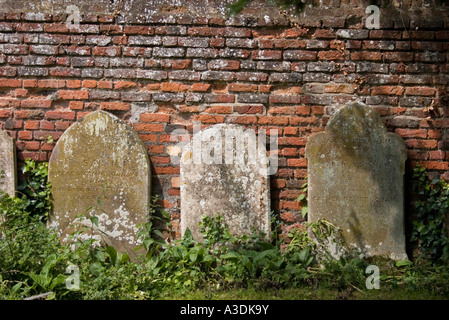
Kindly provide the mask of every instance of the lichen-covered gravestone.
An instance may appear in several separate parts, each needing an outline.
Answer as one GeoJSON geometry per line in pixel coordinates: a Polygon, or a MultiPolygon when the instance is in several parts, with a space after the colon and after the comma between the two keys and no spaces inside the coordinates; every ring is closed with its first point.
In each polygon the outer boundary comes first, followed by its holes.
{"type": "Polygon", "coordinates": [[[50,217],[49,227],[56,228],[62,242],[67,241],[69,235],[76,230],[75,226],[82,224],[88,226],[89,230],[80,236],[85,238],[92,236],[107,245],[112,245],[120,252],[126,252],[131,256],[135,255],[134,249],[139,243],[137,236],[138,230],[137,225],[148,221],[151,174],[147,152],[137,133],[123,121],[113,115],[103,111],[97,111],[88,115],[65,131],[55,146],[49,162],[49,180],[52,186],[53,213],[50,217]],[[80,214],[86,214],[85,219],[76,219],[80,214]],[[95,220],[89,218],[94,216],[98,218],[98,227],[95,220]]]}
{"type": "Polygon", "coordinates": [[[254,131],[250,129],[246,130],[241,126],[230,124],[219,124],[207,128],[195,134],[192,140],[183,148],[180,165],[181,175],[181,233],[184,234],[187,228],[191,231],[193,238],[199,241],[203,240],[199,225],[202,215],[211,217],[217,214],[223,216],[231,234],[238,236],[251,233],[253,229],[269,234],[270,230],[269,166],[264,140],[260,142],[254,131]]]}
{"type": "Polygon", "coordinates": [[[404,141],[400,136],[388,132],[379,115],[375,110],[363,104],[356,102],[340,108],[330,119],[325,130],[310,137],[306,146],[306,156],[308,160],[308,221],[325,219],[341,228],[346,243],[351,247],[356,247],[367,255],[387,255],[394,259],[406,259],[404,225],[404,207],[403,180],[404,168],[407,152],[404,141]]]}
{"type": "Polygon", "coordinates": [[[10,137],[6,131],[0,129],[0,190],[6,193],[11,196],[15,196],[16,187],[17,183],[16,174],[16,165],[15,146],[14,139],[10,137]]]}

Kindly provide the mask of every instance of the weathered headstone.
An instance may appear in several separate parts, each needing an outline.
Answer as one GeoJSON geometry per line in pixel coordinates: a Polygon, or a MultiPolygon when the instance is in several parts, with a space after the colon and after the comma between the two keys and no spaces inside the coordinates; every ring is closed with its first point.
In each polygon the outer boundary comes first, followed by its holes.
{"type": "Polygon", "coordinates": [[[17,183],[16,165],[15,146],[14,139],[10,137],[6,131],[0,129],[0,190],[5,192],[11,196],[15,196],[15,194],[17,183]]]}
{"type": "MultiPolygon", "coordinates": [[[[55,146],[49,162],[49,180],[52,186],[53,212],[50,218],[49,227],[57,228],[61,241],[65,242],[74,230],[73,225],[79,214],[86,214],[86,218],[78,223],[87,225],[94,229],[93,236],[108,245],[112,245],[120,252],[127,252],[131,257],[135,254],[134,249],[139,244],[137,239],[138,225],[148,220],[151,174],[147,152],[137,133],[123,121],[113,115],[103,111],[97,111],[88,115],[65,131],[55,146]],[[96,216],[98,220],[98,228],[89,217],[96,216]]],[[[84,233],[83,237],[91,237],[90,233],[84,233]]]]}
{"type": "Polygon", "coordinates": [[[306,146],[306,156],[308,160],[308,221],[325,219],[341,228],[345,240],[348,245],[359,249],[367,255],[387,255],[394,259],[407,259],[405,250],[403,176],[407,151],[403,139],[396,134],[388,132],[379,115],[375,110],[356,101],[341,108],[330,118],[325,130],[310,137],[306,146]]]}
{"type": "Polygon", "coordinates": [[[219,124],[207,128],[195,134],[192,140],[183,148],[180,165],[181,175],[181,231],[183,235],[188,227],[194,239],[201,241],[202,236],[198,225],[203,215],[211,217],[217,214],[223,216],[231,234],[238,236],[251,233],[253,229],[269,234],[270,230],[269,164],[264,138],[260,133],[258,138],[252,129],[245,130],[242,126],[230,124],[219,124]]]}

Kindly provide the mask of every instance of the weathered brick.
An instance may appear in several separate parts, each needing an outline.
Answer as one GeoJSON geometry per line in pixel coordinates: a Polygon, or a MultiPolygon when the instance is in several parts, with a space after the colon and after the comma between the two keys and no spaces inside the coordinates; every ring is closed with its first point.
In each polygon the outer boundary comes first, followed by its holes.
{"type": "Polygon", "coordinates": [[[404,87],[400,86],[378,86],[380,87],[375,87],[371,89],[371,94],[374,95],[402,95],[404,91],[404,87]]]}
{"type": "Polygon", "coordinates": [[[161,89],[162,91],[175,92],[185,92],[189,90],[190,89],[190,85],[188,85],[181,83],[180,83],[165,82],[161,84],[161,89]]]}
{"type": "Polygon", "coordinates": [[[79,100],[88,99],[88,91],[84,90],[59,90],[58,95],[59,99],[66,100],[79,100]]]}
{"type": "Polygon", "coordinates": [[[368,38],[369,32],[371,31],[367,30],[347,29],[339,29],[338,31],[337,29],[336,35],[337,37],[347,39],[364,39],[368,38]]]}
{"type": "Polygon", "coordinates": [[[17,88],[22,86],[22,80],[16,79],[0,79],[0,87],[13,88],[17,88]]]}
{"type": "Polygon", "coordinates": [[[257,64],[257,69],[262,70],[274,71],[281,72],[289,71],[291,68],[291,63],[286,61],[279,62],[277,61],[259,61],[257,64]]]}
{"type": "Polygon", "coordinates": [[[168,74],[168,78],[174,80],[197,81],[200,81],[201,77],[201,73],[195,71],[187,70],[175,70],[177,71],[173,71],[168,74]]]}
{"type": "Polygon", "coordinates": [[[208,63],[208,65],[209,69],[214,70],[238,70],[240,67],[240,61],[234,60],[213,60],[208,63]]]}
{"type": "Polygon", "coordinates": [[[232,83],[228,85],[228,90],[232,92],[232,91],[241,92],[257,92],[258,88],[258,86],[253,84],[246,84],[236,83],[232,83]]]}
{"type": "Polygon", "coordinates": [[[434,96],[436,93],[436,88],[430,87],[418,87],[414,86],[416,87],[407,87],[405,90],[405,94],[407,95],[426,96],[434,96]]]}
{"type": "Polygon", "coordinates": [[[129,103],[117,102],[101,102],[101,109],[106,110],[116,110],[125,111],[130,109],[130,105],[129,103]]]}
{"type": "Polygon", "coordinates": [[[252,58],[255,60],[280,60],[282,57],[282,51],[280,50],[256,50],[252,52],[252,58]]]}
{"type": "Polygon", "coordinates": [[[121,48],[119,47],[108,46],[106,47],[93,47],[92,52],[93,55],[96,56],[107,56],[112,57],[119,56],[121,51],[121,48]]]}
{"type": "Polygon", "coordinates": [[[158,46],[162,44],[162,38],[159,36],[144,36],[138,35],[140,36],[129,36],[128,39],[128,45],[151,46],[158,46]]]}
{"type": "Polygon", "coordinates": [[[283,54],[284,59],[289,60],[315,60],[317,56],[317,52],[313,51],[295,50],[285,50],[283,54]]]}
{"type": "Polygon", "coordinates": [[[20,107],[25,108],[50,108],[52,103],[52,101],[51,100],[35,99],[30,99],[26,100],[21,100],[20,103],[20,107]]]}
{"type": "Polygon", "coordinates": [[[168,75],[169,74],[165,71],[153,70],[137,70],[135,76],[137,78],[143,78],[149,80],[161,81],[162,80],[167,79],[168,75]]]}
{"type": "Polygon", "coordinates": [[[226,81],[230,81],[234,80],[235,76],[235,73],[227,71],[207,71],[202,73],[201,80],[213,80],[226,81]]]}
{"type": "Polygon", "coordinates": [[[194,57],[203,58],[214,58],[218,57],[219,52],[218,49],[212,48],[187,48],[186,55],[186,57],[191,57],[196,58],[194,57]]]}

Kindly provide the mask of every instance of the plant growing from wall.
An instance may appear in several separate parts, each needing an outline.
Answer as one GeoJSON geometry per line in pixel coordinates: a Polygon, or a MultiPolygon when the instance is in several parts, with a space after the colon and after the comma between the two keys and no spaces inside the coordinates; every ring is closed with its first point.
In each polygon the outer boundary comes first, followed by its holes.
{"type": "Polygon", "coordinates": [[[414,202],[414,206],[417,212],[417,218],[413,223],[413,227],[411,240],[417,242],[419,249],[425,257],[435,262],[441,260],[449,262],[449,240],[445,226],[445,216],[449,210],[449,184],[441,179],[436,179],[430,180],[427,175],[424,167],[419,165],[414,168],[413,173],[414,184],[413,185],[414,191],[418,198],[414,202]]]}
{"type": "Polygon", "coordinates": [[[48,214],[51,208],[50,193],[50,184],[47,179],[48,173],[48,164],[44,162],[38,163],[27,158],[24,165],[21,169],[25,179],[19,184],[18,189],[22,195],[22,197],[26,203],[26,210],[31,214],[39,217],[45,222],[48,214]]]}

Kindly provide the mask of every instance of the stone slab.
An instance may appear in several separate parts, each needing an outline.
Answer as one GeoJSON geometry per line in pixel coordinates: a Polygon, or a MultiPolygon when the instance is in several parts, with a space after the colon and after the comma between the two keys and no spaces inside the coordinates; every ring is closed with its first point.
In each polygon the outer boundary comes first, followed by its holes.
{"type": "Polygon", "coordinates": [[[407,152],[405,143],[401,137],[396,134],[388,132],[378,113],[373,109],[356,101],[338,109],[328,122],[325,131],[312,135],[306,145],[306,156],[308,160],[308,191],[309,221],[325,219],[341,228],[347,244],[359,249],[367,255],[387,255],[394,259],[405,259],[404,206],[403,175],[407,152]]]}
{"type": "Polygon", "coordinates": [[[202,237],[198,224],[203,216],[212,216],[219,214],[223,216],[230,232],[234,235],[250,234],[253,230],[262,231],[268,235],[270,231],[270,201],[269,178],[269,163],[264,143],[259,142],[254,131],[250,129],[246,130],[240,126],[232,124],[217,124],[209,127],[195,134],[192,140],[183,149],[180,162],[181,182],[181,231],[183,235],[188,227],[191,231],[194,239],[201,241],[202,237]]]}
{"type": "MultiPolygon", "coordinates": [[[[67,241],[68,237],[74,230],[73,224],[79,214],[86,214],[86,218],[79,223],[92,227],[92,223],[88,218],[92,216],[98,216],[98,228],[94,227],[93,237],[100,240],[105,244],[114,246],[119,252],[126,252],[131,256],[135,255],[134,248],[140,244],[136,236],[138,231],[137,225],[147,221],[149,212],[151,174],[148,155],[145,147],[136,132],[123,121],[112,114],[102,111],[97,111],[88,115],[67,129],[58,141],[54,149],[49,162],[49,180],[52,186],[53,213],[50,217],[49,226],[58,230],[61,241],[67,241]]],[[[84,237],[91,236],[87,232],[84,237]]]]}
{"type": "Polygon", "coordinates": [[[6,130],[0,130],[0,190],[5,192],[11,196],[15,196],[15,192],[17,187],[16,156],[15,149],[15,144],[14,139],[10,137],[6,130]]]}

